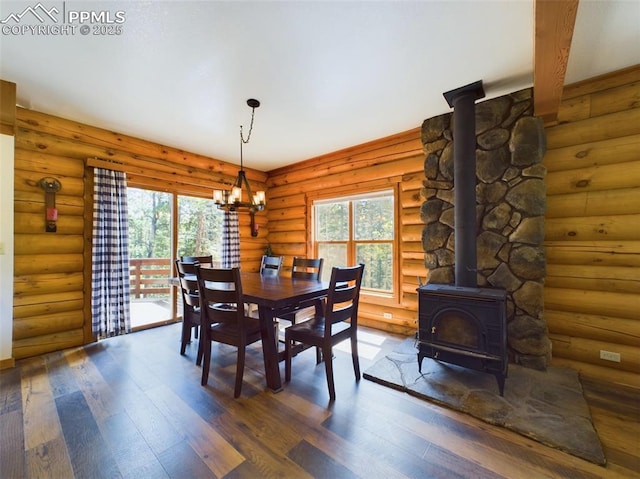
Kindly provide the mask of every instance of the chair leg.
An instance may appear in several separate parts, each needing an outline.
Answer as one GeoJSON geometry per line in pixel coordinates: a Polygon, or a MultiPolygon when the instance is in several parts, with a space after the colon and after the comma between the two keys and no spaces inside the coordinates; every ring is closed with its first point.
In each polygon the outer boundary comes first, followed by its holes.
{"type": "Polygon", "coordinates": [[[330,400],[334,401],[336,397],[335,393],[335,389],[333,371],[333,360],[331,347],[327,347],[323,348],[323,354],[327,381],[329,392],[330,400]]]}
{"type": "Polygon", "coordinates": [[[191,335],[191,324],[189,320],[183,317],[181,337],[181,343],[180,354],[185,356],[186,347],[187,343],[189,343],[191,335]]]}
{"type": "Polygon", "coordinates": [[[352,359],[356,380],[360,380],[361,377],[360,372],[359,359],[358,352],[357,337],[355,333],[351,337],[351,343],[352,359]]]}
{"type": "Polygon", "coordinates": [[[196,365],[199,366],[202,364],[203,354],[203,338],[200,338],[198,342],[198,348],[196,361],[196,365]]]}
{"type": "Polygon", "coordinates": [[[201,337],[200,341],[204,342],[203,346],[203,355],[202,374],[201,385],[206,386],[208,382],[208,378],[210,365],[211,353],[211,342],[206,331],[203,330],[202,339],[201,337]]]}
{"type": "Polygon", "coordinates": [[[241,394],[242,385],[243,381],[243,375],[245,363],[245,359],[246,345],[238,345],[237,360],[236,376],[234,394],[234,398],[238,398],[241,394]]]}

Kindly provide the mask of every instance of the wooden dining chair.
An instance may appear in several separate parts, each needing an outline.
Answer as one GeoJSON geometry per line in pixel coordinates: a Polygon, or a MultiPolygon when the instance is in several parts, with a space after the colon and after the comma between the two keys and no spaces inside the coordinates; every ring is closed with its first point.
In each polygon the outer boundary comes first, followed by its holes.
{"type": "MultiPolygon", "coordinates": [[[[278,325],[278,331],[283,330],[297,322],[311,318],[316,314],[321,314],[323,305],[323,299],[316,299],[309,301],[300,303],[295,309],[277,317],[278,325]]],[[[291,279],[317,280],[321,279],[323,263],[323,258],[308,258],[294,257],[292,267],[291,279]]],[[[316,348],[317,363],[319,364],[322,358],[320,349],[316,348]]]]}
{"type": "Polygon", "coordinates": [[[188,263],[198,263],[204,265],[213,265],[213,257],[212,255],[209,255],[205,256],[181,256],[180,260],[183,262],[188,263]]]}
{"type": "MultiPolygon", "coordinates": [[[[282,256],[273,256],[263,255],[261,259],[260,270],[260,275],[268,277],[274,277],[279,276],[282,268],[283,258],[282,256]]],[[[246,305],[247,309],[247,313],[253,317],[257,317],[258,313],[258,306],[251,303],[246,305]]]]}
{"type": "MultiPolygon", "coordinates": [[[[308,258],[294,257],[292,267],[292,271],[291,275],[292,279],[319,280],[321,279],[323,263],[323,258],[308,258]]],[[[284,320],[294,325],[296,322],[313,316],[316,307],[322,304],[322,300],[313,300],[309,302],[302,303],[294,310],[278,316],[278,320],[284,320]]]]}
{"type": "Polygon", "coordinates": [[[291,381],[291,366],[294,341],[321,349],[324,361],[330,399],[335,401],[335,389],[333,373],[333,346],[347,339],[351,342],[352,361],[356,380],[360,380],[360,371],[357,346],[357,317],[360,291],[363,273],[364,265],[340,268],[334,267],[332,271],[329,289],[323,313],[317,314],[309,320],[294,324],[285,330],[285,381],[291,381]]]}
{"type": "Polygon", "coordinates": [[[261,340],[261,333],[259,321],[246,315],[244,310],[241,278],[239,268],[225,269],[218,269],[196,266],[198,285],[200,296],[202,327],[203,359],[201,383],[204,387],[208,383],[211,355],[211,343],[215,341],[237,347],[237,358],[234,397],[239,397],[241,393],[245,362],[246,346],[261,340]]]}
{"type": "Polygon", "coordinates": [[[261,261],[260,270],[260,274],[264,276],[278,276],[281,270],[283,261],[283,256],[271,256],[263,255],[261,261]]]}
{"type": "MultiPolygon", "coordinates": [[[[279,276],[282,268],[283,260],[283,256],[273,256],[263,255],[261,259],[260,270],[260,275],[268,277],[275,277],[279,276]]],[[[251,316],[256,317],[258,314],[258,309],[257,305],[253,304],[247,304],[247,311],[251,316]]]]}
{"type": "Polygon", "coordinates": [[[292,267],[292,278],[301,279],[319,280],[321,279],[323,263],[323,258],[308,258],[294,257],[292,267]]]}
{"type": "MultiPolygon", "coordinates": [[[[183,304],[183,314],[180,355],[185,355],[186,345],[190,343],[191,339],[192,330],[194,330],[194,337],[198,339],[198,331],[201,325],[201,317],[200,302],[196,272],[196,268],[194,263],[184,262],[176,260],[176,266],[183,304]]],[[[199,340],[196,364],[200,365],[202,358],[202,342],[199,340]]]]}

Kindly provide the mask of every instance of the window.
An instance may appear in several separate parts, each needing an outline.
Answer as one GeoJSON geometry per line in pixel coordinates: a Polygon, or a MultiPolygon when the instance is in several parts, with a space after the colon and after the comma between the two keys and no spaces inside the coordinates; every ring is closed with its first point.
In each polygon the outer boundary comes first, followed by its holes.
{"type": "Polygon", "coordinates": [[[395,225],[394,190],[384,190],[355,196],[318,200],[313,202],[314,230],[314,240],[317,256],[324,258],[323,279],[328,282],[332,267],[351,265],[362,263],[366,264],[362,287],[363,293],[376,294],[390,297],[394,295],[395,247],[395,225]]]}
{"type": "MultiPolygon", "coordinates": [[[[172,194],[168,193],[134,188],[128,188],[129,204],[129,220],[130,254],[131,258],[166,258],[168,262],[171,255],[172,194]]],[[[194,256],[213,255],[215,261],[220,261],[221,247],[222,213],[211,199],[177,195],[178,210],[177,225],[177,258],[183,255],[194,256]]]]}
{"type": "Polygon", "coordinates": [[[131,258],[165,258],[169,262],[170,255],[171,233],[171,206],[172,196],[168,193],[128,187],[129,252],[131,258]]]}
{"type": "Polygon", "coordinates": [[[199,198],[187,196],[178,196],[178,238],[177,257],[185,256],[203,256],[212,255],[214,264],[221,264],[221,255],[223,212],[219,210],[212,199],[199,198]]]}

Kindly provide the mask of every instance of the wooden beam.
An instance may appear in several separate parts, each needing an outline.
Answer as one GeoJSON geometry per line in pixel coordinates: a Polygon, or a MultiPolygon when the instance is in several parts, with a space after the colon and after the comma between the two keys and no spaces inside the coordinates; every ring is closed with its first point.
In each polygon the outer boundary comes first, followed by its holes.
{"type": "Polygon", "coordinates": [[[562,95],[566,70],[579,0],[535,0],[534,79],[534,115],[541,117],[546,124],[552,123],[556,121],[562,95]]]}
{"type": "Polygon", "coordinates": [[[0,133],[15,137],[16,111],[16,84],[8,81],[0,80],[0,133]]]}

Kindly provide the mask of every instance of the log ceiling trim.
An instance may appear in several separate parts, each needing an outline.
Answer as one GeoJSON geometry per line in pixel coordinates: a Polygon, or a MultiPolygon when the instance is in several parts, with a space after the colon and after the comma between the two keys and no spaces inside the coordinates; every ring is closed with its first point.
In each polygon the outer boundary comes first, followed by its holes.
{"type": "Polygon", "coordinates": [[[626,68],[594,77],[565,86],[562,96],[562,100],[568,100],[574,98],[599,92],[606,89],[617,88],[630,84],[640,82],[640,63],[626,68]]]}
{"type": "Polygon", "coordinates": [[[534,109],[535,115],[541,117],[546,124],[556,122],[564,85],[564,82],[579,0],[535,0],[534,31],[534,109]]]}

